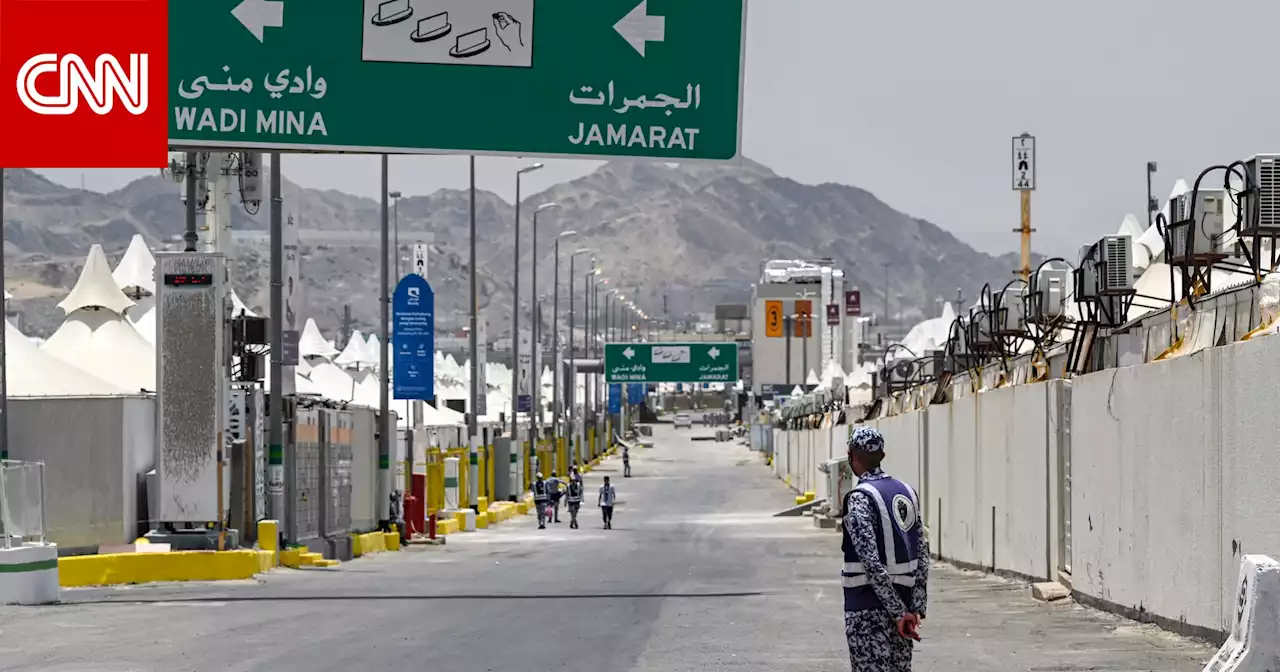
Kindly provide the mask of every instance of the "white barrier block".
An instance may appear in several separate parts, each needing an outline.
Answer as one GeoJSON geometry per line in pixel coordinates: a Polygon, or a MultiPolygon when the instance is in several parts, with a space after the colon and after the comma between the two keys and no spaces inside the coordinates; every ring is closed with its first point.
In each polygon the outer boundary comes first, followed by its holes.
{"type": "Polygon", "coordinates": [[[477,531],[476,512],[471,509],[463,509],[465,517],[465,522],[462,530],[468,532],[473,532],[477,531]]]}
{"type": "Polygon", "coordinates": [[[1236,599],[1236,611],[1229,637],[1215,656],[1204,668],[1204,672],[1269,672],[1280,668],[1280,562],[1264,555],[1245,555],[1242,560],[1236,599]]]}

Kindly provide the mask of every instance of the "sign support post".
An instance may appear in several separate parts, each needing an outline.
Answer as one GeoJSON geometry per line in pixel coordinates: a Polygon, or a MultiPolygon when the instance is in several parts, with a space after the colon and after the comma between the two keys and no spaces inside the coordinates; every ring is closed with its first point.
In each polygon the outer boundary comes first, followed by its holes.
{"type": "Polygon", "coordinates": [[[1031,194],[1036,188],[1036,138],[1026,132],[1012,139],[1013,190],[1020,192],[1021,210],[1020,228],[1013,231],[1021,236],[1021,268],[1016,272],[1024,281],[1029,282],[1031,270],[1031,234],[1035,231],[1031,226],[1031,194]]]}

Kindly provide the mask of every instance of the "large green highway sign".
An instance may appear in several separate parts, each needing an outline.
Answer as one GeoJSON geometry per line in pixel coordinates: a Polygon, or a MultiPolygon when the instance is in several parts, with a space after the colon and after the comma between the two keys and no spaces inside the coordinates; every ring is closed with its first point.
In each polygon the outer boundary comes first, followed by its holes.
{"type": "Polygon", "coordinates": [[[170,0],[169,133],[171,147],[386,153],[440,153],[724,160],[737,159],[740,149],[746,0],[170,0]]]}
{"type": "Polygon", "coordinates": [[[738,379],[738,347],[736,343],[699,342],[695,343],[636,344],[630,343],[606,344],[604,366],[607,383],[643,382],[648,383],[736,383],[738,379]]]}

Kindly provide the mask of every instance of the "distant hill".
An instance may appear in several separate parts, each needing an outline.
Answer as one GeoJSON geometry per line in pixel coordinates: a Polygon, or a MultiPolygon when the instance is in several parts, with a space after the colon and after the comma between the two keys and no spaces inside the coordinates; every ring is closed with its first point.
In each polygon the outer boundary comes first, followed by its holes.
{"type": "MultiPolygon", "coordinates": [[[[748,159],[738,166],[621,161],[608,163],[592,173],[526,198],[522,214],[547,201],[560,205],[539,218],[539,292],[551,290],[553,238],[565,229],[579,232],[562,251],[562,283],[567,282],[567,255],[573,248],[592,248],[612,286],[627,290],[652,315],[661,316],[664,300],[671,316],[693,311],[708,312],[715,301],[745,301],[765,259],[831,257],[861,292],[869,313],[883,305],[887,269],[893,313],[906,308],[933,315],[937,298],[953,299],[958,288],[972,298],[985,281],[1002,287],[1017,264],[1016,254],[997,258],[974,250],[937,225],[899,212],[862,189],[838,184],[805,185],[780,176],[748,159]]],[[[63,187],[25,169],[8,171],[4,230],[7,240],[9,287],[33,334],[48,333],[62,318],[53,305],[71,288],[89,245],[100,242],[115,260],[136,232],[158,247],[178,241],[184,219],[177,184],[160,176],[143,178],[108,194],[63,187]]],[[[344,303],[350,303],[357,327],[368,330],[377,324],[378,201],[331,190],[306,189],[284,180],[284,199],[305,229],[369,232],[368,246],[304,246],[303,276],[308,286],[309,313],[331,334],[339,327],[344,303]]],[[[468,193],[460,189],[400,199],[397,218],[402,231],[432,231],[431,273],[441,330],[463,327],[467,313],[468,193]]],[[[509,330],[513,207],[495,194],[479,190],[476,198],[482,309],[492,337],[509,330]]],[[[267,250],[259,243],[241,245],[233,282],[246,302],[258,310],[266,306],[267,250]]],[[[265,205],[253,215],[239,209],[232,219],[237,229],[266,229],[270,209],[265,205]]],[[[533,257],[528,219],[522,230],[522,267],[533,257]]]]}

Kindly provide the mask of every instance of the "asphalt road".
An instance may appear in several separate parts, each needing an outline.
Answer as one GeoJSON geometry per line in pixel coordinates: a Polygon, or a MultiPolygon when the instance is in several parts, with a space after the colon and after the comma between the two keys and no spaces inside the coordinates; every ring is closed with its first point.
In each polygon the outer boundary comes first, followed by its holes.
{"type": "MultiPolygon", "coordinates": [[[[655,447],[632,454],[634,478],[622,479],[620,460],[612,460],[587,477],[588,505],[581,530],[567,530],[567,522],[538,531],[531,516],[474,534],[451,537],[447,546],[420,548],[359,559],[332,570],[277,570],[258,581],[67,590],[62,605],[34,608],[0,607],[0,670],[40,672],[166,670],[306,672],[405,670],[487,671],[680,672],[719,670],[805,672],[848,671],[840,601],[838,536],[812,528],[807,518],[773,518],[793,497],[742,445],[689,440],[706,430],[690,431],[658,427],[655,447]],[[619,498],[613,530],[602,530],[593,495],[604,474],[613,477],[619,498]]],[[[1207,647],[1072,605],[1043,606],[1031,600],[1026,586],[942,568],[933,575],[931,612],[918,649],[916,670],[1095,670],[1199,671],[1212,652],[1207,647]]]]}

